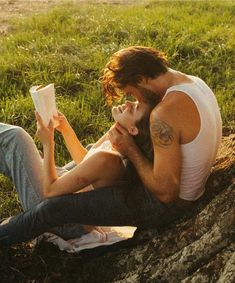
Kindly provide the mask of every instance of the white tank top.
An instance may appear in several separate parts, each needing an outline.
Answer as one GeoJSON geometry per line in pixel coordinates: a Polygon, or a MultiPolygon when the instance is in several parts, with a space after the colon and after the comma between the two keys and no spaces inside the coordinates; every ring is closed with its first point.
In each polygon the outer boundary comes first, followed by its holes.
{"type": "Polygon", "coordinates": [[[165,99],[167,94],[173,91],[178,91],[183,92],[192,99],[196,106],[200,116],[201,125],[200,130],[196,138],[192,142],[181,145],[182,157],[182,166],[179,198],[186,200],[196,200],[205,192],[205,184],[215,160],[222,136],[222,123],[219,108],[214,94],[204,81],[199,78],[192,76],[188,76],[194,83],[190,83],[173,86],[168,89],[163,99],[165,99]]]}

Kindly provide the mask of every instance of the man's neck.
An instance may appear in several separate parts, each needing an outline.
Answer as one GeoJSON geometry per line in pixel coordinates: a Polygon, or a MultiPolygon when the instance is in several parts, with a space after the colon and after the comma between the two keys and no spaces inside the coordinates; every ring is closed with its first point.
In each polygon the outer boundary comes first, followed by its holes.
{"type": "Polygon", "coordinates": [[[168,72],[165,73],[154,79],[150,83],[153,87],[154,88],[156,93],[161,97],[159,98],[163,98],[167,90],[168,89],[173,86],[185,83],[189,83],[193,81],[185,74],[174,70],[169,68],[168,72]]]}
{"type": "Polygon", "coordinates": [[[155,93],[160,99],[161,100],[164,96],[168,88],[174,85],[175,85],[176,75],[177,72],[171,69],[169,69],[166,73],[162,74],[159,76],[153,79],[148,79],[142,82],[141,83],[139,86],[149,90],[153,93],[155,93]]]}
{"type": "Polygon", "coordinates": [[[157,88],[156,89],[156,93],[158,93],[162,99],[165,94],[167,90],[167,89],[176,84],[177,79],[178,75],[179,74],[175,71],[171,69],[169,69],[166,73],[161,75],[153,80],[152,83],[153,87],[157,88]]]}

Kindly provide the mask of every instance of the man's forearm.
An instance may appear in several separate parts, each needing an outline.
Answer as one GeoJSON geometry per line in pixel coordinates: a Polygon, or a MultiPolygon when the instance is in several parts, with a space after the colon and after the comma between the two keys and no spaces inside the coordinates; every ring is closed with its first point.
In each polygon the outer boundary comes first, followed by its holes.
{"type": "Polygon", "coordinates": [[[128,153],[128,157],[135,167],[136,170],[144,186],[151,192],[160,200],[164,201],[165,199],[166,192],[167,192],[163,178],[161,178],[158,174],[157,177],[154,173],[154,166],[151,161],[148,160],[137,146],[134,146],[129,148],[128,153]]]}
{"type": "Polygon", "coordinates": [[[137,146],[132,146],[134,147],[130,147],[128,151],[128,158],[133,164],[141,180],[146,187],[151,191],[153,191],[153,188],[155,188],[155,182],[153,174],[153,164],[145,157],[141,151],[137,146]]]}
{"type": "Polygon", "coordinates": [[[84,157],[87,153],[87,151],[82,145],[78,139],[74,130],[70,127],[66,132],[62,133],[64,139],[66,144],[66,146],[72,158],[76,163],[80,163],[84,157]]]}

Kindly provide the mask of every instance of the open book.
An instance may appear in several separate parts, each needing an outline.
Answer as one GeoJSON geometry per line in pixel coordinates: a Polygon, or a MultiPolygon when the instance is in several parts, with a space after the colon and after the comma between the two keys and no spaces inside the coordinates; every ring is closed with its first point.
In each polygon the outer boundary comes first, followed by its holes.
{"type": "MultiPolygon", "coordinates": [[[[55,99],[55,91],[54,84],[49,84],[49,85],[42,87],[44,86],[32,86],[30,89],[30,93],[34,103],[36,110],[40,115],[45,125],[48,126],[50,119],[53,119],[53,114],[57,114],[57,111],[55,99]]],[[[58,126],[58,122],[54,120],[53,120],[54,124],[54,128],[58,126]]]]}

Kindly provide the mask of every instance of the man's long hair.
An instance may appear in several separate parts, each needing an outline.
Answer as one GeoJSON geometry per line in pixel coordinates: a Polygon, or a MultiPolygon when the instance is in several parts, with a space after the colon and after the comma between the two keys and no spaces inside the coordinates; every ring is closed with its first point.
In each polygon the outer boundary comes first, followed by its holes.
{"type": "Polygon", "coordinates": [[[135,86],[144,78],[150,78],[152,79],[158,76],[167,72],[169,63],[165,55],[157,49],[149,47],[137,46],[133,46],[131,47],[125,48],[113,54],[104,69],[100,81],[102,85],[104,93],[108,102],[111,102],[115,99],[120,97],[118,90],[122,89],[128,85],[135,86]]]}

